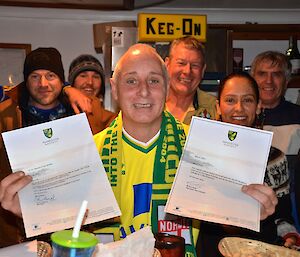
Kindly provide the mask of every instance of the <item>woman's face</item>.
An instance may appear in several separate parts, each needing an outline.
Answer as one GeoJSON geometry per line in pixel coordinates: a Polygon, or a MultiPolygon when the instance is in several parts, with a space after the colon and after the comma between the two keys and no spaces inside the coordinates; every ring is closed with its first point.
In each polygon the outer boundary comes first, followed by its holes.
{"type": "Polygon", "coordinates": [[[223,90],[221,94],[219,103],[217,103],[217,110],[219,115],[221,115],[223,122],[246,126],[253,126],[257,113],[259,113],[259,105],[256,98],[255,92],[248,79],[241,77],[233,77],[226,82],[224,86],[223,90]]]}

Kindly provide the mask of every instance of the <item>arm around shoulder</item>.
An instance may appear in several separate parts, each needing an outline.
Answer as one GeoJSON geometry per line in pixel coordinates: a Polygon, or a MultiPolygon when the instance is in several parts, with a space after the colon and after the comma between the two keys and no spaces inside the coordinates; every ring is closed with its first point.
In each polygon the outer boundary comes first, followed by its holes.
{"type": "Polygon", "coordinates": [[[91,97],[92,103],[92,112],[88,114],[87,115],[92,132],[95,134],[103,130],[110,125],[111,122],[116,118],[117,114],[104,109],[100,102],[98,98],[94,97],[91,97]]]}

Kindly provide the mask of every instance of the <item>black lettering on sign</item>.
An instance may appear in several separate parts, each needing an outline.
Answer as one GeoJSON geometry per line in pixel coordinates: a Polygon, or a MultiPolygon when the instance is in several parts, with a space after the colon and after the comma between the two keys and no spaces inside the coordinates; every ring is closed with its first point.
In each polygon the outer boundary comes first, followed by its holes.
{"type": "Polygon", "coordinates": [[[194,35],[201,35],[201,24],[194,24],[194,35]]]}
{"type": "Polygon", "coordinates": [[[152,34],[156,34],[156,33],[152,25],[152,22],[157,18],[150,18],[152,19],[148,18],[147,19],[147,31],[146,29],[147,32],[145,33],[150,34],[150,30],[152,34]]]}
{"type": "Polygon", "coordinates": [[[172,23],[168,23],[160,22],[162,23],[158,23],[158,34],[163,35],[167,34],[168,35],[173,35],[174,33],[173,26],[175,25],[172,23]]]}
{"type": "Polygon", "coordinates": [[[174,29],[173,28],[174,24],[172,23],[167,23],[167,34],[172,35],[174,34],[174,29]]]}
{"type": "Polygon", "coordinates": [[[158,34],[161,34],[159,35],[165,34],[164,30],[163,32],[165,23],[160,22],[159,24],[158,22],[158,34]]]}
{"type": "Polygon", "coordinates": [[[182,24],[182,34],[185,35],[192,35],[192,19],[183,19],[182,24]]]}

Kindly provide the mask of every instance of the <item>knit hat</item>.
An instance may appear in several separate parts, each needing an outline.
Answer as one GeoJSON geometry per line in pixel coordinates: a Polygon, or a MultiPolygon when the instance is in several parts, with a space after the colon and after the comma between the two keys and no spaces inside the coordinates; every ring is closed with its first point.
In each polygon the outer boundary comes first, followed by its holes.
{"type": "Polygon", "coordinates": [[[25,59],[23,73],[25,83],[27,80],[29,75],[34,71],[39,69],[48,70],[53,72],[60,78],[63,83],[65,83],[65,79],[63,66],[61,58],[61,55],[57,49],[51,47],[49,48],[38,48],[34,50],[27,55],[25,59]]]}
{"type": "Polygon", "coordinates": [[[98,73],[101,77],[101,89],[100,93],[103,97],[104,95],[105,91],[105,79],[104,72],[103,68],[101,64],[94,56],[86,54],[83,54],[74,59],[71,63],[69,69],[69,75],[68,80],[71,85],[73,85],[75,79],[81,72],[88,71],[94,71],[98,73]]]}

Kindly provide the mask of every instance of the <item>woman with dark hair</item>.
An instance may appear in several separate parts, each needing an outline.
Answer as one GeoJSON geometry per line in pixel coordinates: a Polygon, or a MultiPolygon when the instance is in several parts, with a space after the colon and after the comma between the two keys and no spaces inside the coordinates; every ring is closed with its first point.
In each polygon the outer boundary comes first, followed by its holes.
{"type": "MultiPolygon", "coordinates": [[[[287,166],[287,161],[285,155],[279,150],[272,147],[270,153],[264,181],[267,184],[276,192],[278,199],[278,204],[274,214],[261,222],[261,228],[259,233],[245,229],[236,227],[205,222],[201,223],[201,234],[198,246],[201,253],[200,256],[211,257],[221,256],[218,250],[218,242],[223,238],[227,236],[235,236],[259,240],[270,243],[284,245],[289,247],[300,243],[299,236],[293,224],[291,205],[289,191],[289,176],[287,166]]],[[[263,124],[263,120],[259,117],[260,111],[260,104],[258,86],[255,80],[247,73],[242,72],[229,74],[220,84],[217,105],[217,112],[221,121],[233,124],[251,127],[257,127],[261,128],[263,124]]]]}
{"type": "Polygon", "coordinates": [[[222,80],[219,86],[217,105],[217,112],[219,117],[222,121],[234,124],[246,126],[253,127],[257,125],[261,126],[261,124],[256,124],[259,122],[263,122],[259,119],[260,110],[260,106],[258,86],[256,82],[248,73],[244,72],[237,72],[229,75],[222,80]],[[233,110],[236,114],[231,115],[233,110]],[[244,115],[237,115],[241,113],[244,115]]]}

